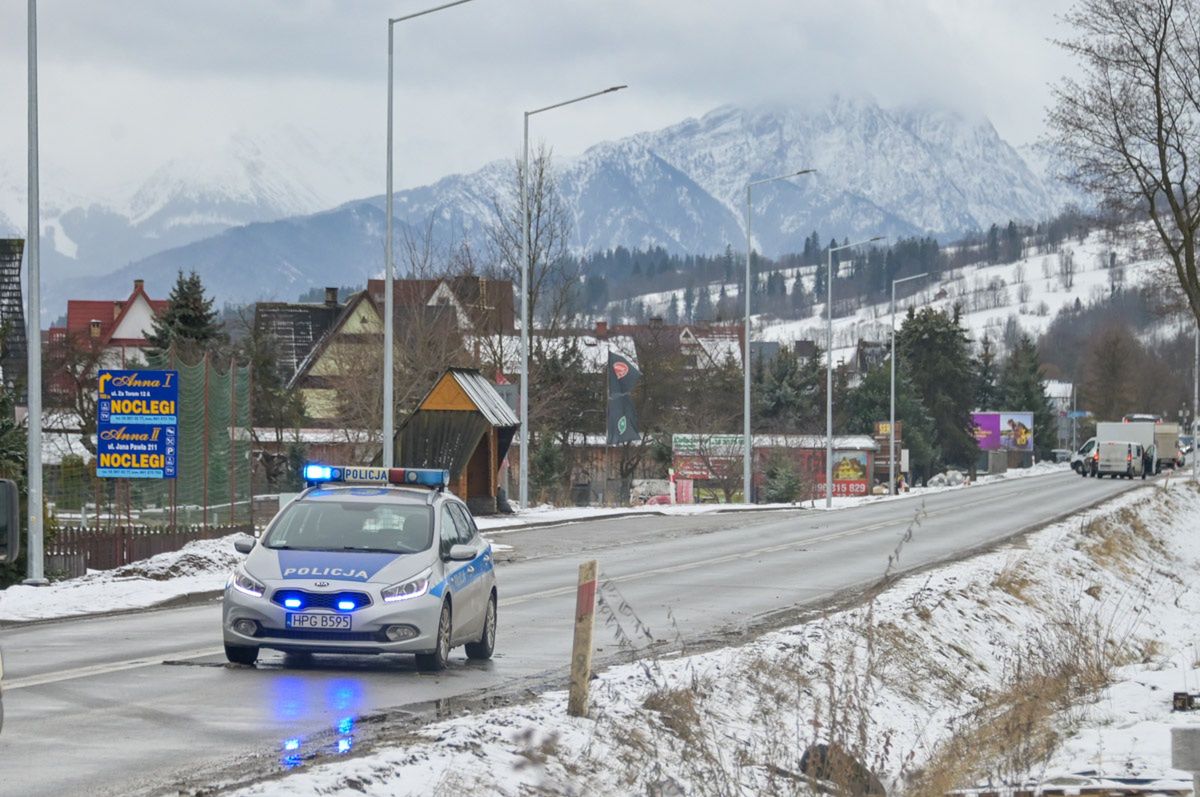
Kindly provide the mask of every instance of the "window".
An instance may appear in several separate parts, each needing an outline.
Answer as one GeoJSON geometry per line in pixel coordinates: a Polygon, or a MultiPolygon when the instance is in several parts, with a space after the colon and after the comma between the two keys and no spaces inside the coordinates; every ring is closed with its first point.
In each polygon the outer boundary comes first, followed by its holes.
{"type": "Polygon", "coordinates": [[[460,545],[461,544],[473,544],[476,532],[476,527],[469,513],[462,505],[456,504],[450,504],[457,524],[460,545]]]}
{"type": "Polygon", "coordinates": [[[427,550],[432,542],[432,516],[428,507],[358,502],[300,501],[289,505],[265,535],[263,543],[266,548],[285,548],[299,550],[362,550],[404,554],[427,550]]]}
{"type": "Polygon", "coordinates": [[[440,534],[440,550],[443,557],[448,556],[452,546],[459,543],[458,530],[457,525],[451,510],[451,504],[448,503],[443,505],[441,511],[440,534]]]}

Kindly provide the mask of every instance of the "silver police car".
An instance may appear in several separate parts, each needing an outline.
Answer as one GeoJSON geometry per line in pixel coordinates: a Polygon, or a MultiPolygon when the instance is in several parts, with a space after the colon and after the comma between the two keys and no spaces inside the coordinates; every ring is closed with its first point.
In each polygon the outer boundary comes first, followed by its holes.
{"type": "Polygon", "coordinates": [[[419,668],[430,672],[446,668],[452,647],[464,644],[467,658],[481,660],[492,657],[496,637],[497,593],[491,544],[480,535],[465,503],[443,490],[450,474],[443,471],[319,466],[304,468],[312,486],[281,510],[256,542],[241,541],[235,546],[248,557],[229,578],[225,589],[222,622],[226,655],[230,662],[252,665],[263,647],[291,653],[414,653],[419,668]]]}

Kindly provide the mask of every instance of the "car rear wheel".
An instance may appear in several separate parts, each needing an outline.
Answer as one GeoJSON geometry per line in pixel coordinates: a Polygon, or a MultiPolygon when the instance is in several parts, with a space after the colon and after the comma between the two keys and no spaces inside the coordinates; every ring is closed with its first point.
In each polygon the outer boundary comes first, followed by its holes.
{"type": "Polygon", "coordinates": [[[258,657],[259,649],[253,646],[239,646],[224,644],[225,654],[229,662],[236,664],[251,666],[254,665],[258,657]]]}
{"type": "Polygon", "coordinates": [[[468,658],[472,660],[486,660],[491,658],[494,651],[497,615],[495,594],[493,593],[489,599],[484,622],[484,628],[478,641],[466,644],[465,649],[468,658]]]}
{"type": "Polygon", "coordinates": [[[435,672],[443,670],[448,666],[451,646],[451,635],[452,631],[451,608],[449,602],[443,602],[436,639],[436,647],[433,652],[416,654],[416,663],[419,670],[427,672],[435,672]]]}

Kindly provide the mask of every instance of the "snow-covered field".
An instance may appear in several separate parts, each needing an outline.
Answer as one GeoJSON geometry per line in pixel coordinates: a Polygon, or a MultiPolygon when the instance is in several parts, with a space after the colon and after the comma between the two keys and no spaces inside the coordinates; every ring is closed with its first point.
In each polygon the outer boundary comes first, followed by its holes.
{"type": "MultiPolygon", "coordinates": [[[[966,308],[961,320],[973,340],[981,340],[986,335],[999,345],[1010,318],[1015,318],[1023,330],[1036,337],[1043,333],[1060,310],[1079,301],[1084,305],[1107,296],[1115,283],[1130,289],[1146,283],[1161,264],[1158,260],[1135,260],[1127,244],[1112,241],[1104,231],[1090,233],[1082,242],[1075,240],[1064,243],[1059,253],[1034,252],[1021,260],[1007,264],[969,266],[946,273],[940,281],[925,284],[915,294],[897,300],[898,323],[909,306],[930,307],[950,311],[957,302],[966,308]],[[1075,266],[1070,280],[1060,275],[1060,256],[1067,251],[1075,266]],[[1116,268],[1109,269],[1109,255],[1116,254],[1116,268]]],[[[886,300],[833,320],[834,359],[849,360],[858,340],[887,341],[890,322],[890,304],[886,300]]],[[[799,340],[815,340],[825,345],[824,303],[817,303],[810,318],[797,320],[780,320],[760,315],[753,316],[754,338],[789,343],[799,340]]],[[[666,316],[673,297],[679,308],[683,308],[683,289],[653,293],[639,297],[651,315],[666,316]]],[[[803,279],[807,291],[814,288],[814,266],[781,270],[791,291],[794,279],[803,279]]],[[[714,304],[719,298],[719,285],[715,284],[696,288],[708,291],[714,304]]],[[[1163,334],[1172,334],[1177,323],[1167,318],[1160,329],[1163,334]]],[[[617,313],[620,304],[615,302],[609,311],[617,313]]]]}
{"type": "MultiPolygon", "coordinates": [[[[1089,778],[1146,778],[1174,788],[1190,788],[1190,775],[1170,769],[1170,726],[1200,723],[1200,715],[1171,713],[1171,693],[1200,684],[1194,619],[1200,609],[1200,556],[1193,539],[1200,520],[1200,491],[1185,481],[1139,489],[997,551],[893,582],[866,605],[821,616],[739,646],[682,656],[678,650],[608,669],[592,682],[590,719],[568,718],[565,692],[549,692],[526,704],[474,713],[415,729],[405,743],[344,760],[334,759],[236,792],[243,797],[274,795],[414,795],[453,790],[467,795],[584,794],[796,794],[812,788],[800,773],[802,753],[814,742],[834,742],[853,752],[891,791],[901,784],[933,793],[981,782],[1040,781],[1082,772],[1089,778]]],[[[602,584],[597,621],[620,627],[631,648],[645,649],[647,640],[614,584],[602,584]]]]}
{"type": "MultiPolygon", "coordinates": [[[[232,547],[237,534],[222,538],[192,542],[179,551],[163,554],[110,571],[94,571],[80,578],[54,583],[46,587],[13,586],[0,591],[0,622],[24,622],[151,607],[173,600],[221,590],[230,572],[242,558],[232,547]]],[[[623,508],[558,508],[546,505],[513,515],[479,518],[476,522],[488,537],[498,538],[506,532],[630,514],[688,516],[724,511],[741,511],[786,508],[794,505],[693,504],[623,508]]],[[[877,501],[911,499],[937,490],[964,489],[960,487],[917,488],[896,498],[886,497],[835,498],[833,509],[842,509],[877,501]]],[[[1040,463],[1034,467],[993,477],[983,477],[980,481],[1050,475],[1062,471],[1066,466],[1040,463]]],[[[497,540],[492,542],[497,551],[511,551],[511,546],[497,540]]],[[[818,501],[815,508],[824,509],[824,501],[818,501]]]]}

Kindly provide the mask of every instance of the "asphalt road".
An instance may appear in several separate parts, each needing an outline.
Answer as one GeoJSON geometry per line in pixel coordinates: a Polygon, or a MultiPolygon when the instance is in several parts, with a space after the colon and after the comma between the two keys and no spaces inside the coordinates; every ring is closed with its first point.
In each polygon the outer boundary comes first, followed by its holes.
{"type": "MultiPolygon", "coordinates": [[[[493,538],[513,547],[512,560],[499,565],[500,621],[496,659],[486,664],[468,664],[460,649],[446,674],[417,674],[411,657],[317,657],[307,665],[267,652],[256,669],[226,667],[220,646],[218,604],[5,629],[0,635],[5,657],[4,728],[0,738],[0,795],[106,795],[187,791],[237,772],[257,772],[291,766],[311,756],[353,752],[381,733],[396,734],[455,697],[541,686],[565,677],[570,644],[577,565],[582,559],[597,558],[611,597],[615,588],[667,651],[703,638],[732,638],[781,609],[812,604],[875,580],[923,501],[924,518],[900,559],[900,570],[924,567],[1029,529],[1143,483],[1087,479],[1067,474],[983,486],[829,513],[813,511],[756,512],[695,517],[635,517],[508,533],[493,538]]],[[[620,653],[612,631],[597,623],[598,661],[620,653]]]]}

